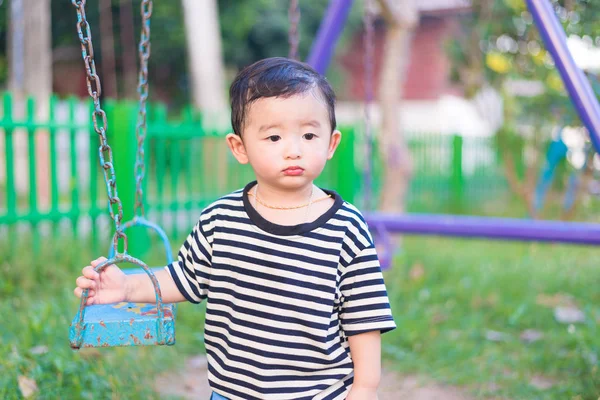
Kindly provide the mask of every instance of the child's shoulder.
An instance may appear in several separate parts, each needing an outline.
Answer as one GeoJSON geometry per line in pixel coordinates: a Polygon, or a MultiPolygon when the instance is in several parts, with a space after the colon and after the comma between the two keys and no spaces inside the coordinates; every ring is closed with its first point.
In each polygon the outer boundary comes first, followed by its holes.
{"type": "Polygon", "coordinates": [[[344,199],[338,194],[332,191],[324,190],[328,193],[334,194],[334,197],[340,200],[339,207],[337,210],[335,219],[338,221],[342,221],[345,226],[349,227],[351,232],[355,235],[365,236],[366,237],[370,236],[368,225],[366,220],[359,208],[352,203],[344,199]]]}
{"type": "Polygon", "coordinates": [[[372,245],[373,239],[366,220],[362,212],[353,204],[347,201],[344,201],[337,213],[341,220],[343,220],[346,227],[344,240],[348,240],[355,245],[362,248],[372,245]]]}
{"type": "Polygon", "coordinates": [[[340,208],[340,212],[347,218],[352,221],[365,226],[366,228],[366,221],[364,216],[360,210],[353,204],[345,200],[344,199],[342,205],[340,208]]]}
{"type": "Polygon", "coordinates": [[[201,213],[201,218],[210,218],[210,217],[224,212],[228,213],[232,211],[241,211],[244,209],[243,200],[243,189],[238,189],[214,201],[204,208],[201,213]]]}

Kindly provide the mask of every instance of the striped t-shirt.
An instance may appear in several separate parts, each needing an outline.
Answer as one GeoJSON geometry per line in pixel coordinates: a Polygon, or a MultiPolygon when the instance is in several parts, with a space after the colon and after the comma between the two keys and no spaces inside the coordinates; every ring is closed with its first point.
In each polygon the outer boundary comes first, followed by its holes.
{"type": "Polygon", "coordinates": [[[334,197],[334,205],[315,221],[293,226],[285,226],[272,223],[261,217],[248,200],[248,191],[256,182],[252,182],[244,188],[222,198],[207,207],[180,250],[177,261],[167,267],[181,293],[192,303],[207,301],[205,330],[209,383],[216,393],[233,400],[270,399],[345,399],[353,380],[353,366],[347,336],[375,330],[385,332],[395,328],[377,255],[365,221],[359,211],[334,192],[325,191],[334,197]]]}

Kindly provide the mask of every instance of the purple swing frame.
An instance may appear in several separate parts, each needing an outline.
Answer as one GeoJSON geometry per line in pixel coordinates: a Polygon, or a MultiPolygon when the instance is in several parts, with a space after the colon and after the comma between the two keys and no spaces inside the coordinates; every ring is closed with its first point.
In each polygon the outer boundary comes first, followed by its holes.
{"type": "MultiPolygon", "coordinates": [[[[389,253],[389,241],[385,232],[478,238],[529,241],[555,242],[585,245],[600,244],[600,224],[573,222],[551,221],[429,214],[400,214],[371,212],[364,215],[368,223],[379,231],[384,231],[382,236],[389,253]]],[[[554,61],[576,110],[587,129],[596,151],[600,153],[600,106],[588,81],[568,50],[565,33],[556,16],[549,1],[545,0],[525,0],[548,50],[552,54],[554,61]]],[[[336,42],[342,30],[352,5],[352,0],[331,0],[327,11],[318,32],[307,62],[323,75],[332,57],[336,42]]]]}

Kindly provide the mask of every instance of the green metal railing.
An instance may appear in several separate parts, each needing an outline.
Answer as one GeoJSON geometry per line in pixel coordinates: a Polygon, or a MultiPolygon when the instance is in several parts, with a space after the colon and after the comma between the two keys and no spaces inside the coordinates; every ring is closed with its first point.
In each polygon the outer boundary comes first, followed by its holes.
{"type": "Polygon", "coordinates": [[[408,194],[407,202],[409,210],[420,212],[464,212],[473,207],[507,193],[508,188],[500,165],[498,152],[493,138],[477,137],[463,137],[459,135],[422,134],[408,138],[408,143],[413,160],[414,172],[408,194]]]}
{"type": "MultiPolygon", "coordinates": [[[[107,247],[110,233],[104,183],[99,169],[97,138],[90,121],[92,104],[72,98],[62,101],[52,96],[49,102],[49,116],[43,122],[36,118],[36,103],[31,99],[25,100],[25,112],[19,118],[13,97],[7,93],[2,98],[0,126],[0,164],[0,233],[6,231],[11,242],[18,240],[15,225],[26,224],[34,231],[41,222],[49,224],[55,234],[66,222],[75,237],[85,236],[90,238],[92,243],[107,247]],[[17,160],[24,157],[28,160],[27,190],[17,190],[16,175],[17,160]],[[38,138],[47,137],[47,165],[41,165],[36,156],[38,138]],[[14,141],[20,135],[27,151],[17,154],[14,141]],[[43,196],[39,189],[44,179],[48,184],[48,194],[43,196]],[[59,136],[66,150],[58,151],[59,136]],[[44,175],[38,175],[41,167],[44,175]]],[[[149,105],[148,114],[148,138],[145,145],[147,177],[144,183],[147,214],[175,239],[186,233],[201,209],[222,195],[242,187],[252,179],[252,172],[248,165],[239,165],[229,152],[223,139],[225,132],[203,130],[200,116],[186,109],[178,118],[169,118],[165,105],[149,105]]],[[[457,135],[420,134],[410,135],[408,141],[414,161],[414,171],[408,198],[408,209],[415,211],[460,211],[506,193],[506,185],[500,169],[493,139],[481,138],[463,138],[457,135]]],[[[123,219],[128,220],[132,217],[135,197],[134,167],[136,146],[135,129],[138,105],[134,103],[105,101],[109,124],[108,135],[113,148],[115,167],[119,182],[119,196],[123,204],[123,219]]],[[[361,205],[362,182],[361,135],[354,127],[341,127],[343,139],[334,158],[329,163],[316,184],[336,190],[348,201],[361,205]]],[[[137,255],[143,249],[146,237],[134,234],[130,239],[130,252],[137,255]]],[[[374,193],[379,191],[382,163],[376,156],[375,162],[374,193]]]]}

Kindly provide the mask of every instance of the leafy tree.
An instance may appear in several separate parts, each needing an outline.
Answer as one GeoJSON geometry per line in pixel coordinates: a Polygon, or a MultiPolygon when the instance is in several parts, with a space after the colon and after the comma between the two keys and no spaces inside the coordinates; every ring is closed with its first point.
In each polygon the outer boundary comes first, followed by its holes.
{"type": "MultiPolygon", "coordinates": [[[[288,1],[256,0],[218,0],[223,45],[224,60],[227,67],[232,73],[244,66],[263,57],[276,56],[286,56],[288,52],[288,1]]],[[[189,102],[187,63],[181,61],[186,59],[185,33],[181,3],[177,1],[154,1],[151,28],[151,57],[149,62],[150,78],[154,88],[150,93],[152,98],[162,97],[180,105],[189,102]]],[[[75,11],[69,1],[61,0],[52,0],[52,23],[53,47],[66,46],[79,46],[75,28],[76,19],[75,11]]],[[[299,58],[306,59],[329,1],[325,0],[299,0],[301,17],[299,25],[300,33],[299,58]]],[[[115,54],[117,58],[117,73],[122,81],[122,66],[119,61],[124,51],[135,51],[137,56],[137,49],[124,49],[119,39],[120,34],[118,20],[120,13],[120,0],[112,0],[112,9],[115,33],[115,54]]],[[[95,49],[102,46],[99,27],[98,1],[87,1],[87,17],[91,26],[95,49]]],[[[338,47],[343,47],[344,43],[361,25],[362,1],[356,1],[338,47]]],[[[139,12],[141,0],[132,0],[135,38],[139,40],[140,17],[139,12]]],[[[5,33],[5,10],[6,6],[0,6],[0,40],[5,33]]],[[[99,50],[95,55],[98,65],[103,61],[99,50]]],[[[190,40],[203,40],[203,38],[190,38],[190,40]]],[[[0,57],[0,74],[2,62],[0,57]]]]}
{"type": "MultiPolygon", "coordinates": [[[[474,96],[484,85],[491,85],[501,92],[504,99],[504,125],[498,133],[498,141],[503,154],[506,176],[513,191],[521,196],[528,206],[531,215],[535,216],[533,205],[533,195],[537,174],[543,161],[543,144],[550,140],[552,129],[558,125],[580,124],[551,56],[546,49],[524,0],[473,0],[472,13],[463,23],[464,35],[449,44],[448,50],[453,60],[455,78],[464,83],[467,96],[474,96]],[[508,83],[517,81],[535,82],[543,88],[537,95],[519,96],[507,89],[508,83]],[[521,176],[518,172],[519,156],[523,166],[521,176]]],[[[600,37],[595,37],[600,27],[600,8],[590,0],[552,0],[552,4],[568,36],[575,35],[600,45],[600,37]]]]}

